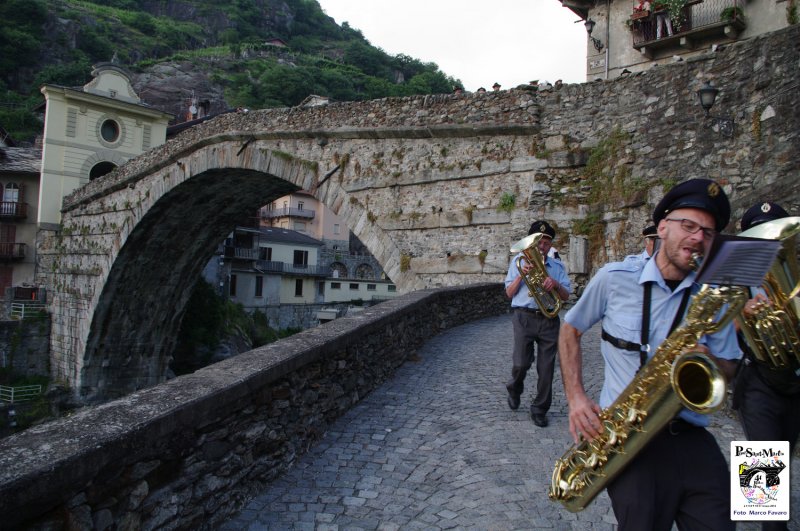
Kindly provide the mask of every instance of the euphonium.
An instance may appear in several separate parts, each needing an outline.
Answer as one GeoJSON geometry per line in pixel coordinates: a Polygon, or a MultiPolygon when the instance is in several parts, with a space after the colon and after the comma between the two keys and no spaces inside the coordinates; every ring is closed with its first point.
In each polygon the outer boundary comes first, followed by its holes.
{"type": "Polygon", "coordinates": [[[693,299],[684,322],[669,335],[612,405],[602,411],[600,418],[603,428],[598,437],[575,444],[556,462],[548,497],[560,502],[572,513],[585,508],[683,407],[702,413],[712,413],[724,403],[726,392],[725,380],[714,362],[704,354],[687,350],[695,347],[701,336],[714,332],[728,324],[745,303],[747,297],[745,289],[732,287],[713,288],[705,284],[693,299]],[[726,304],[730,305],[716,322],[715,317],[726,304]]]}
{"type": "Polygon", "coordinates": [[[557,316],[562,306],[562,302],[555,289],[547,291],[541,285],[548,276],[543,258],[538,248],[538,244],[541,238],[546,236],[542,233],[534,233],[516,242],[509,251],[514,254],[521,253],[531,266],[527,276],[523,271],[521,261],[523,257],[518,257],[516,261],[517,268],[529,291],[528,295],[535,300],[540,311],[548,318],[553,318],[557,316]]]}
{"type": "Polygon", "coordinates": [[[745,316],[743,313],[736,317],[748,345],[758,360],[774,368],[790,368],[797,371],[800,367],[800,304],[797,298],[800,287],[800,270],[797,259],[796,236],[800,231],[800,217],[789,217],[762,223],[740,234],[740,236],[766,239],[781,240],[782,246],[762,285],[768,301],[758,305],[753,315],[745,316]]]}

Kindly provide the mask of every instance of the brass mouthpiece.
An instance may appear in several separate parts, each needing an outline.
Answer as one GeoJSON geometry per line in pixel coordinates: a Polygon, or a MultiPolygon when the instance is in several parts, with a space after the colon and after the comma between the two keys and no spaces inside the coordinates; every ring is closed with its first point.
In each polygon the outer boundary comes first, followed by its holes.
{"type": "Polygon", "coordinates": [[[693,253],[689,263],[690,268],[695,271],[699,269],[702,264],[704,257],[703,253],[697,252],[693,253]]]}

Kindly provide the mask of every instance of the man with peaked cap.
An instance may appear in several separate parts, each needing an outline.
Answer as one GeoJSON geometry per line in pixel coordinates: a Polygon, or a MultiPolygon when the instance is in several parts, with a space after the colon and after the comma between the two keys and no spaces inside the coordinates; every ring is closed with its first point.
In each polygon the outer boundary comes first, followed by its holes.
{"type": "Polygon", "coordinates": [[[658,241],[657,227],[654,225],[649,225],[642,231],[642,235],[645,241],[645,248],[641,255],[644,260],[649,259],[654,254],[657,241],[658,241]]]}
{"type": "MultiPolygon", "coordinates": [[[[512,259],[505,281],[506,295],[511,299],[513,336],[512,369],[511,379],[506,384],[508,405],[513,411],[518,409],[524,388],[524,380],[532,364],[536,360],[537,379],[536,392],[530,408],[531,419],[538,427],[545,427],[549,424],[546,416],[552,401],[552,385],[557,349],[560,320],[558,316],[551,318],[542,313],[535,299],[529,296],[529,290],[522,277],[517,266],[517,258],[522,257],[521,268],[526,276],[532,267],[521,253],[512,259]],[[538,357],[534,351],[538,344],[538,357]]],[[[548,275],[541,284],[545,291],[555,290],[561,300],[565,301],[569,298],[571,284],[564,265],[561,261],[548,256],[555,234],[553,227],[547,221],[536,221],[531,225],[528,234],[540,233],[544,236],[538,241],[538,251],[541,255],[548,275]]]]}
{"type": "MultiPolygon", "coordinates": [[[[733,396],[733,408],[738,411],[743,429],[748,440],[759,441],[789,441],[792,456],[800,431],[800,382],[799,367],[779,369],[757,359],[740,332],[739,342],[744,354],[741,360],[736,377],[733,396]]],[[[778,204],[771,202],[762,202],[754,205],[746,211],[741,221],[741,230],[745,231],[763,223],[789,217],[788,213],[778,204]]],[[[762,288],[751,288],[752,297],[744,307],[745,314],[754,312],[758,304],[767,302],[767,298],[762,288]]],[[[763,521],[762,530],[775,531],[788,529],[788,523],[784,521],[763,521]]]]}
{"type": "MultiPolygon", "coordinates": [[[[650,260],[627,260],[607,264],[591,279],[578,302],[566,315],[560,332],[559,349],[562,374],[569,407],[569,427],[574,440],[595,438],[604,429],[597,415],[612,404],[682,320],[690,297],[701,288],[695,283],[694,254],[706,252],[716,234],[729,223],[730,205],[724,192],[716,182],[705,179],[692,179],[679,184],[666,193],[654,210],[653,219],[661,244],[650,260]],[[602,324],[601,353],[605,362],[604,380],[598,403],[586,393],[582,379],[581,335],[601,320],[602,324]]],[[[620,530],[670,530],[675,521],[680,529],[735,529],[729,517],[730,489],[727,463],[715,439],[705,428],[708,424],[707,416],[684,409],[636,455],[607,487],[620,530]]],[[[700,341],[726,374],[733,374],[740,352],[732,324],[704,337],[700,341]]]]}

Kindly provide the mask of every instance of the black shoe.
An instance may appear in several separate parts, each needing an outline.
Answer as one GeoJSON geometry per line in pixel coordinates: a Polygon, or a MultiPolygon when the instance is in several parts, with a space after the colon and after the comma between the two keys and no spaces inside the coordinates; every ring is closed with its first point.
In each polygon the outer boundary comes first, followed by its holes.
{"type": "Polygon", "coordinates": [[[508,395],[507,401],[509,406],[511,410],[516,410],[519,408],[520,404],[520,397],[509,392],[508,395]]]}
{"type": "Polygon", "coordinates": [[[541,414],[531,413],[531,418],[534,424],[539,427],[548,427],[548,422],[547,418],[545,414],[541,414]]]}

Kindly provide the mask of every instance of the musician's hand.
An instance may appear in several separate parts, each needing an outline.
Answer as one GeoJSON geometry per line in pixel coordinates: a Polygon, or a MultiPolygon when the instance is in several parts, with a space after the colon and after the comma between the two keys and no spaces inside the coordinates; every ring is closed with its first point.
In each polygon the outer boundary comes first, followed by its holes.
{"type": "Polygon", "coordinates": [[[542,284],[542,288],[546,291],[550,291],[557,288],[558,284],[558,282],[553,279],[554,278],[548,276],[543,280],[542,284]]]}
{"type": "Polygon", "coordinates": [[[585,439],[592,439],[601,433],[602,427],[599,417],[602,410],[599,405],[591,400],[585,395],[574,399],[569,405],[569,418],[570,432],[576,445],[582,436],[585,439]]]}
{"type": "Polygon", "coordinates": [[[751,317],[755,315],[764,305],[768,305],[772,302],[762,293],[757,293],[754,298],[748,300],[743,309],[743,312],[746,317],[751,317]]]}
{"type": "Polygon", "coordinates": [[[529,273],[532,268],[531,264],[530,264],[525,260],[521,261],[522,272],[525,276],[529,273]]]}

